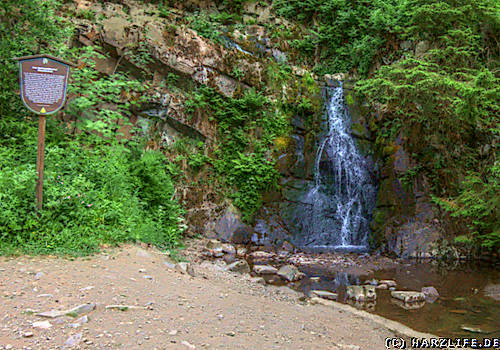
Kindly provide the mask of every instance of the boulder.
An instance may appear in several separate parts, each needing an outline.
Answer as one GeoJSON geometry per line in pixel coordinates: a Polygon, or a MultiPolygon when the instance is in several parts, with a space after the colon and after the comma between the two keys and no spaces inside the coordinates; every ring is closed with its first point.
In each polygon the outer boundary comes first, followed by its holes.
{"type": "Polygon", "coordinates": [[[388,287],[396,287],[397,285],[397,283],[393,280],[380,280],[378,283],[379,285],[384,284],[388,287]]]}
{"type": "Polygon", "coordinates": [[[300,272],[296,266],[292,265],[284,265],[286,266],[282,266],[278,271],[277,274],[285,280],[291,282],[297,281],[301,279],[305,276],[302,272],[300,272]]]}
{"type": "Polygon", "coordinates": [[[424,293],[420,292],[412,291],[392,291],[391,293],[391,297],[399,300],[404,302],[405,303],[420,302],[425,301],[425,297],[424,293]]]}
{"type": "Polygon", "coordinates": [[[253,269],[254,272],[260,275],[272,275],[277,273],[278,271],[277,269],[271,266],[267,265],[255,265],[253,269]]]}
{"type": "Polygon", "coordinates": [[[247,244],[251,241],[252,233],[252,229],[247,225],[243,223],[241,219],[241,215],[237,209],[232,206],[229,206],[223,216],[216,222],[215,226],[215,230],[217,237],[221,240],[225,242],[229,242],[237,244],[247,244]]]}
{"type": "Polygon", "coordinates": [[[358,301],[376,300],[376,295],[375,286],[368,285],[360,286],[353,285],[351,286],[347,286],[346,289],[347,298],[352,299],[358,301]]]}
{"type": "Polygon", "coordinates": [[[227,254],[234,255],[236,254],[236,250],[234,246],[230,244],[222,244],[222,251],[227,254]]]}
{"type": "Polygon", "coordinates": [[[234,272],[243,273],[248,273],[250,272],[250,268],[248,264],[245,260],[239,260],[232,263],[226,267],[226,270],[234,272]]]}
{"type": "Polygon", "coordinates": [[[310,292],[310,296],[313,297],[317,297],[330,300],[337,300],[337,295],[338,294],[327,291],[321,290],[311,290],[310,292]]]}
{"type": "Polygon", "coordinates": [[[425,296],[425,300],[428,302],[432,303],[438,299],[440,295],[436,288],[435,288],[431,286],[427,287],[423,287],[421,291],[425,296]]]}

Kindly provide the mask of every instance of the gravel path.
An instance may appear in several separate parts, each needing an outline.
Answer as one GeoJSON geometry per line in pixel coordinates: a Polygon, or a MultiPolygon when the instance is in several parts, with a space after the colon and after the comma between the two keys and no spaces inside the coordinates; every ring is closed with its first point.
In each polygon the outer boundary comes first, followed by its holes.
{"type": "Polygon", "coordinates": [[[264,286],[251,281],[249,276],[226,272],[211,262],[193,263],[195,277],[175,271],[165,264],[166,256],[154,249],[130,245],[114,249],[109,249],[95,256],[71,260],[53,257],[32,257],[0,258],[0,349],[59,349],[66,348],[95,349],[115,348],[122,349],[365,349],[385,349],[384,339],[394,334],[378,323],[340,308],[320,305],[312,305],[300,300],[300,295],[286,287],[264,286]],[[97,306],[91,312],[55,318],[42,318],[35,313],[53,310],[67,310],[86,303],[93,303],[97,306]],[[107,309],[108,305],[122,305],[137,306],[127,310],[107,309]]]}

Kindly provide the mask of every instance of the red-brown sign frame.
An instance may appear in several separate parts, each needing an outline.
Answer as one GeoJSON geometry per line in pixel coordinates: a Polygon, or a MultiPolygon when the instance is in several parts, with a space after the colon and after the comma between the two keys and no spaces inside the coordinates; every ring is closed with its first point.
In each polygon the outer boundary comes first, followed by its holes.
{"type": "Polygon", "coordinates": [[[44,115],[48,115],[56,113],[65,105],[66,99],[66,93],[70,71],[70,67],[75,65],[71,63],[49,55],[34,55],[15,58],[19,63],[19,70],[20,92],[21,98],[25,106],[31,111],[37,114],[44,115]]]}

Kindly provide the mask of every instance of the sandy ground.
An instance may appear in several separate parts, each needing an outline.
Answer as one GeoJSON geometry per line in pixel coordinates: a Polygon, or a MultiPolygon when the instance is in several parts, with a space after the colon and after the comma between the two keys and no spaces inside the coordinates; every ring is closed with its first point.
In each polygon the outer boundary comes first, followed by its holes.
{"type": "Polygon", "coordinates": [[[284,349],[386,349],[384,339],[394,334],[378,323],[340,308],[320,305],[310,305],[300,300],[300,295],[286,287],[264,286],[251,281],[249,276],[223,271],[211,262],[193,263],[195,277],[168,268],[164,261],[168,258],[155,249],[130,245],[115,249],[109,249],[95,256],[71,260],[54,257],[33,257],[0,258],[0,349],[56,349],[69,348],[65,344],[70,336],[77,340],[74,348],[87,349],[284,349]],[[84,303],[95,303],[97,308],[87,314],[89,320],[86,324],[70,316],[51,319],[36,316],[36,312],[69,309],[84,303]],[[123,311],[105,309],[110,304],[121,304],[145,307],[123,311]],[[34,328],[33,322],[48,321],[52,325],[47,329],[34,328]]]}

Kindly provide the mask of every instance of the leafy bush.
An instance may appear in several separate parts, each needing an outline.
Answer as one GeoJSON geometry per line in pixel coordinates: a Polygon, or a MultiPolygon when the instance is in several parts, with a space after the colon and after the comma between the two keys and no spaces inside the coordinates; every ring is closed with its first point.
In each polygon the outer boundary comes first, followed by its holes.
{"type": "MultiPolygon", "coordinates": [[[[39,213],[34,203],[35,171],[34,155],[37,149],[31,145],[17,148],[1,146],[0,151],[0,209],[3,214],[0,220],[0,247],[15,246],[20,250],[35,253],[55,253],[86,254],[97,250],[101,243],[115,244],[121,242],[139,240],[165,248],[174,248],[182,230],[179,225],[181,210],[172,198],[174,189],[160,153],[135,151],[117,143],[107,145],[96,139],[91,147],[84,145],[90,141],[87,137],[75,141],[55,142],[53,138],[47,141],[44,193],[44,209],[39,213]]],[[[57,133],[55,124],[51,123],[50,133],[57,133]]],[[[36,133],[31,131],[29,138],[36,137],[36,133]]]]}
{"type": "Polygon", "coordinates": [[[375,57],[384,53],[386,47],[401,30],[401,24],[405,22],[404,12],[403,10],[406,0],[377,0],[371,1],[355,0],[274,0],[273,5],[279,15],[309,25],[305,34],[300,38],[290,40],[291,44],[307,57],[310,57],[310,62],[317,62],[315,72],[322,74],[336,72],[344,72],[355,68],[362,74],[368,73],[375,57]]]}
{"type": "Polygon", "coordinates": [[[0,120],[0,192],[0,252],[17,252],[83,255],[96,251],[102,243],[115,244],[120,242],[140,240],[156,245],[163,249],[175,247],[183,229],[181,222],[182,210],[173,198],[174,190],[169,171],[170,167],[160,153],[142,150],[137,142],[118,142],[115,137],[119,122],[127,119],[132,104],[140,102],[145,86],[136,80],[117,74],[110,77],[103,76],[93,69],[91,58],[100,54],[91,48],[70,50],[65,45],[73,29],[55,14],[60,1],[6,0],[0,6],[0,109],[2,116],[0,120]],[[36,123],[27,112],[15,92],[18,87],[16,66],[11,57],[40,53],[49,53],[76,61],[80,57],[87,66],[73,71],[70,92],[76,95],[65,112],[80,118],[79,128],[84,132],[77,136],[72,136],[58,124],[55,118],[49,117],[47,126],[44,192],[44,209],[40,212],[36,209],[34,196],[36,179],[35,171],[37,134],[36,123]]]}
{"type": "Polygon", "coordinates": [[[229,188],[227,195],[234,200],[234,204],[242,211],[244,220],[250,221],[262,203],[262,193],[277,188],[278,173],[275,168],[275,164],[269,149],[275,139],[287,133],[289,127],[288,122],[284,116],[272,113],[270,109],[271,103],[266,97],[252,89],[248,90],[238,98],[225,98],[207,86],[201,86],[186,104],[188,111],[205,110],[217,121],[219,138],[218,146],[210,163],[212,163],[221,183],[229,188]],[[258,128],[263,128],[258,137],[252,137],[258,128]]]}
{"type": "Polygon", "coordinates": [[[457,237],[460,243],[469,241],[472,236],[472,241],[486,248],[496,250],[500,253],[500,211],[500,165],[497,161],[488,171],[486,176],[476,172],[469,172],[467,176],[461,185],[460,193],[456,198],[450,199],[435,198],[435,201],[447,210],[451,212],[453,217],[466,219],[470,232],[468,236],[461,236],[457,237]]]}
{"type": "Polygon", "coordinates": [[[431,1],[411,0],[405,10],[409,23],[400,37],[417,42],[429,47],[417,56],[407,52],[400,61],[380,68],[374,75],[359,82],[357,88],[367,99],[375,111],[371,124],[373,130],[377,135],[377,146],[389,150],[398,134],[406,141],[405,147],[417,164],[417,172],[431,181],[433,194],[437,203],[457,217],[462,218],[468,226],[475,242],[485,247],[496,249],[500,247],[498,235],[498,206],[500,195],[498,189],[498,150],[500,98],[499,56],[497,39],[500,34],[499,2],[484,0],[467,1],[435,0],[431,1]]]}

